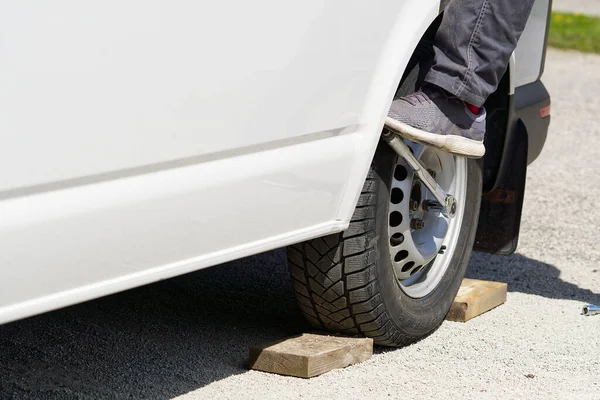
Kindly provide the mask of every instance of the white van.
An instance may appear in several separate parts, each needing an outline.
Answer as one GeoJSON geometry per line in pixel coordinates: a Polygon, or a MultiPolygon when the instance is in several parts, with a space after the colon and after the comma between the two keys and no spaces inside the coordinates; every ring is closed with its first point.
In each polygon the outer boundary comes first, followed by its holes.
{"type": "Polygon", "coordinates": [[[310,322],[324,329],[368,336],[383,345],[403,345],[429,334],[441,323],[457,291],[473,248],[496,253],[512,253],[517,242],[526,168],[539,154],[547,134],[549,97],[540,79],[543,70],[550,0],[538,0],[519,45],[497,92],[488,99],[487,155],[483,161],[467,160],[409,142],[415,155],[459,201],[456,219],[420,206],[430,196],[421,183],[380,137],[386,114],[393,97],[413,91],[431,54],[430,45],[444,7],[439,0],[382,0],[376,3],[356,0],[286,2],[271,0],[224,2],[179,1],[75,2],[60,0],[49,2],[4,2],[0,9],[0,304],[0,324],[286,245],[299,305],[310,322]]]}

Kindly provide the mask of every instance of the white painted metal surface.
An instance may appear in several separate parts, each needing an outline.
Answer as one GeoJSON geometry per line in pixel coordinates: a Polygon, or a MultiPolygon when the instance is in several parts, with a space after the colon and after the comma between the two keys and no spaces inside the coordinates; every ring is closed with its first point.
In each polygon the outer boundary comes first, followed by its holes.
{"type": "Polygon", "coordinates": [[[549,0],[536,0],[529,19],[524,30],[514,53],[515,62],[514,81],[513,87],[519,87],[533,82],[539,79],[542,69],[542,65],[544,50],[544,45],[548,15],[550,11],[549,0]]]}
{"type": "Polygon", "coordinates": [[[110,1],[95,3],[61,0],[49,3],[38,1],[0,3],[0,283],[0,322],[5,322],[346,228],[378,139],[389,102],[415,45],[438,11],[438,1],[385,0],[375,5],[358,0],[308,1],[296,4],[272,0],[224,2],[110,1]]]}

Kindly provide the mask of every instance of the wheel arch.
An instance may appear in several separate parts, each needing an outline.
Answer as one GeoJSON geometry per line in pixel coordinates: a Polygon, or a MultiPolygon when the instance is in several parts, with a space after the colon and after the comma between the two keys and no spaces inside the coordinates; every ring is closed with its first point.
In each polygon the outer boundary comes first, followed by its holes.
{"type": "Polygon", "coordinates": [[[384,124],[385,118],[391,102],[403,78],[410,67],[410,61],[418,51],[419,45],[427,35],[439,25],[442,7],[439,0],[428,0],[419,2],[405,2],[399,13],[380,58],[371,88],[365,100],[365,105],[360,117],[361,124],[364,128],[356,141],[351,173],[337,211],[336,219],[347,223],[350,219],[358,200],[365,179],[377,147],[384,124]]]}
{"type": "MultiPolygon", "coordinates": [[[[487,100],[485,105],[488,111],[488,133],[486,137],[486,155],[483,161],[483,197],[475,246],[476,250],[494,253],[511,254],[516,248],[518,238],[527,164],[537,157],[545,140],[548,120],[542,125],[530,123],[519,111],[525,107],[528,114],[539,102],[522,106],[514,104],[523,98],[519,94],[523,87],[517,87],[516,60],[513,54],[497,89],[487,100]],[[544,135],[537,135],[541,140],[532,140],[532,129],[539,131],[544,135]]],[[[349,180],[346,185],[345,193],[339,205],[336,219],[347,226],[356,205],[378,143],[386,114],[394,95],[414,65],[411,61],[420,62],[428,60],[419,59],[423,46],[427,47],[432,40],[441,20],[443,7],[448,2],[436,2],[414,6],[407,6],[399,16],[379,64],[378,72],[370,90],[361,119],[366,127],[355,144],[355,153],[349,180]]],[[[529,85],[541,86],[537,91],[538,95],[546,95],[543,101],[549,103],[549,97],[539,80],[529,85]]]]}

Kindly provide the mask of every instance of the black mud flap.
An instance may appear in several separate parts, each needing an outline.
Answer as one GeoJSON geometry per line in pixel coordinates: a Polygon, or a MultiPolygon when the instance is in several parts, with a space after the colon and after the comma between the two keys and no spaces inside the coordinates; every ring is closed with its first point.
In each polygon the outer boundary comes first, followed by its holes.
{"type": "Polygon", "coordinates": [[[512,135],[510,144],[505,150],[507,155],[503,160],[502,173],[496,183],[495,188],[483,196],[481,206],[478,227],[474,247],[475,251],[506,255],[512,254],[516,249],[518,241],[526,177],[528,149],[528,137],[523,126],[518,126],[516,132],[512,135]]]}

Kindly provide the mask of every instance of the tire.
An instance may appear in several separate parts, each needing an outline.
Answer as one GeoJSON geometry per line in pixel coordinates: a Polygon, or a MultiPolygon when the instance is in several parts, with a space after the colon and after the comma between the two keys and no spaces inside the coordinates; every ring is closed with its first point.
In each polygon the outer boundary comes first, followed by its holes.
{"type": "MultiPolygon", "coordinates": [[[[404,346],[426,337],[438,328],[447,314],[460,286],[471,254],[478,221],[482,184],[481,161],[455,157],[432,148],[407,142],[415,155],[429,167],[439,161],[438,182],[446,191],[455,190],[460,209],[454,219],[448,220],[438,213],[424,211],[421,206],[414,213],[410,208],[411,201],[417,198],[419,204],[430,195],[387,144],[380,141],[348,229],[343,232],[311,240],[288,247],[288,263],[298,304],[309,323],[316,328],[344,334],[366,336],[374,339],[375,344],[387,346],[404,346]],[[424,228],[418,231],[410,222],[416,219],[424,221],[424,228]],[[446,234],[441,238],[444,226],[446,220],[446,234]],[[429,239],[428,223],[431,231],[429,239]]],[[[406,93],[415,82],[405,83],[398,93],[406,93]]]]}

